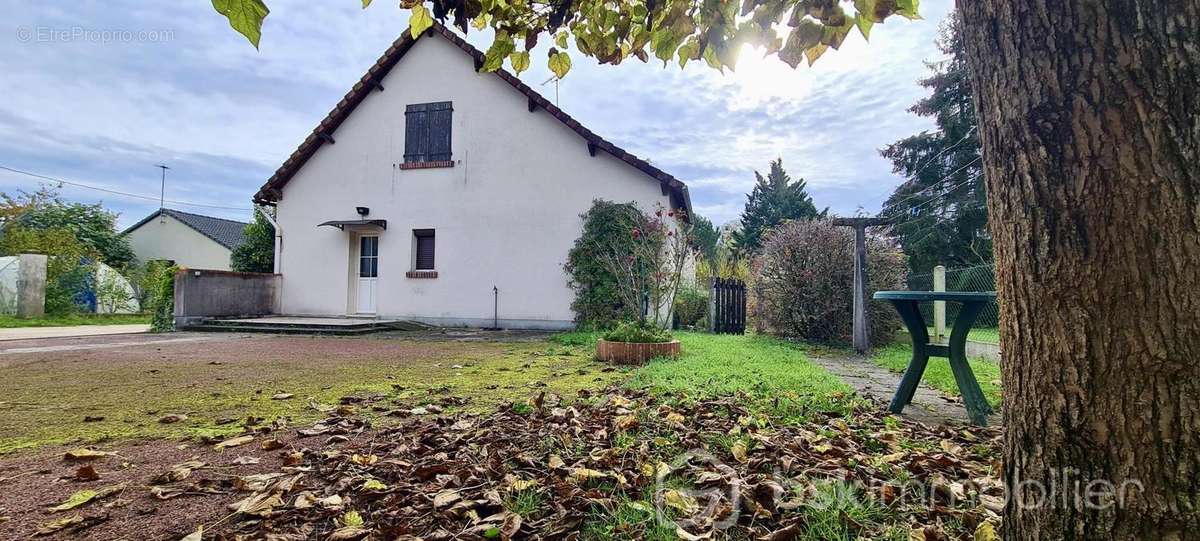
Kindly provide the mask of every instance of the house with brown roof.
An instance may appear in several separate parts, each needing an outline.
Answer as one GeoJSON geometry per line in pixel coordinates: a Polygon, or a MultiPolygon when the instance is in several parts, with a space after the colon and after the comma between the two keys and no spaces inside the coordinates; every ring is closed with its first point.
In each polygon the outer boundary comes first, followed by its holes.
{"type": "Polygon", "coordinates": [[[581,216],[596,199],[636,203],[644,209],[691,207],[687,188],[681,181],[597,135],[508,72],[480,72],[484,55],[448,28],[437,24],[415,40],[406,30],[308,136],[255,195],[256,203],[275,206],[278,231],[276,258],[280,280],[279,313],[288,315],[377,317],[413,320],[444,326],[490,326],[555,329],[572,327],[572,296],[563,267],[568,252],[581,231],[581,216]]]}

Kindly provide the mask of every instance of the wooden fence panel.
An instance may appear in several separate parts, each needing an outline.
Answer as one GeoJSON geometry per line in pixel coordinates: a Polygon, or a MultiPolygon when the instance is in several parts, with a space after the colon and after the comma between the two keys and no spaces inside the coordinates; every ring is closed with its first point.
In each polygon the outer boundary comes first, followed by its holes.
{"type": "Polygon", "coordinates": [[[710,292],[709,327],[710,332],[724,334],[744,334],[746,325],[746,287],[744,282],[738,280],[717,278],[713,280],[710,292]]]}

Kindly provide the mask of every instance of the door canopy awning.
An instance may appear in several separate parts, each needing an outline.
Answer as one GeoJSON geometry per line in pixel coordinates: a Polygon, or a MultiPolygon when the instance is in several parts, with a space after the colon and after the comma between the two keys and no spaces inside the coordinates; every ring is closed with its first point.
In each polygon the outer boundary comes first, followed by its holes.
{"type": "Polygon", "coordinates": [[[377,227],[387,230],[387,221],[383,219],[361,219],[357,220],[334,220],[323,222],[317,226],[330,226],[344,230],[348,227],[377,227]]]}

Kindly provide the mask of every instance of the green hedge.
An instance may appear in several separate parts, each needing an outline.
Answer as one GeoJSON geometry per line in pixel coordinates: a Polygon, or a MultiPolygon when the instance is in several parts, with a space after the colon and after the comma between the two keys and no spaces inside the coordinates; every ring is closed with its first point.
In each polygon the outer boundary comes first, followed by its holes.
{"type": "Polygon", "coordinates": [[[674,308],[676,327],[688,327],[701,329],[706,326],[709,296],[707,291],[694,288],[683,288],[675,295],[674,308]]]}
{"type": "Polygon", "coordinates": [[[155,332],[169,332],[174,330],[174,292],[175,274],[179,270],[178,266],[171,265],[154,269],[152,275],[147,278],[151,286],[150,293],[150,302],[153,312],[153,316],[150,329],[155,332]]]}

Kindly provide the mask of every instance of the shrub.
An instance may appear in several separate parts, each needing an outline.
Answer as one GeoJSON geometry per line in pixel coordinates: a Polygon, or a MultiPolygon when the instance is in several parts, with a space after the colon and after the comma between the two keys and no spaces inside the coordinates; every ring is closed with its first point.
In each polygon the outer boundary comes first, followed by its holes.
{"type": "Polygon", "coordinates": [[[685,287],[680,290],[675,297],[674,308],[675,319],[678,325],[684,327],[699,327],[706,319],[708,309],[709,295],[707,291],[696,288],[685,287]]]}
{"type": "Polygon", "coordinates": [[[132,288],[125,277],[110,267],[106,268],[101,267],[97,269],[94,289],[97,306],[97,312],[113,314],[126,311],[133,311],[136,306],[138,308],[136,291],[132,288]]]}
{"type": "Polygon", "coordinates": [[[129,280],[135,291],[135,297],[144,313],[151,313],[155,310],[153,304],[156,297],[157,289],[165,269],[171,266],[170,262],[163,260],[151,260],[139,265],[132,265],[128,274],[129,280]]]}
{"type": "Polygon", "coordinates": [[[607,332],[603,335],[603,339],[608,341],[617,342],[650,343],[664,343],[672,341],[672,335],[666,330],[653,325],[645,325],[628,322],[621,322],[613,329],[607,332]]]}
{"type": "Polygon", "coordinates": [[[231,252],[231,270],[239,272],[268,273],[274,272],[275,229],[257,210],[254,214],[254,221],[246,225],[243,231],[244,242],[231,252]]]}
{"type": "Polygon", "coordinates": [[[77,296],[91,290],[96,268],[88,262],[98,259],[98,253],[80,241],[72,231],[66,228],[33,229],[11,222],[5,225],[0,243],[0,255],[17,255],[23,253],[47,254],[45,302],[45,312],[50,315],[64,315],[78,311],[77,296]]]}
{"type": "MultiPolygon", "coordinates": [[[[848,344],[852,340],[853,306],[854,234],[850,228],[835,226],[828,220],[790,222],[775,229],[766,237],[760,262],[756,266],[754,293],[760,322],[768,332],[817,343],[848,344]]],[[[905,256],[894,243],[879,235],[867,235],[868,299],[877,290],[902,289],[906,270],[905,256]]],[[[897,313],[885,302],[869,301],[871,342],[878,345],[890,343],[901,324],[897,313]]]]}
{"type": "Polygon", "coordinates": [[[153,312],[151,327],[152,332],[169,332],[174,330],[174,318],[173,314],[174,302],[174,291],[175,275],[180,267],[173,265],[156,267],[153,277],[148,278],[151,289],[149,304],[152,306],[153,312]]]}
{"type": "Polygon", "coordinates": [[[638,311],[639,306],[627,306],[622,300],[617,290],[618,286],[617,280],[602,260],[602,246],[613,246],[624,247],[632,253],[634,241],[622,225],[642,215],[634,203],[615,203],[596,199],[588,211],[581,215],[583,222],[582,233],[569,252],[564,268],[568,276],[568,284],[575,290],[575,298],[572,304],[576,322],[582,327],[605,329],[613,327],[618,321],[633,319],[638,311]]]}

